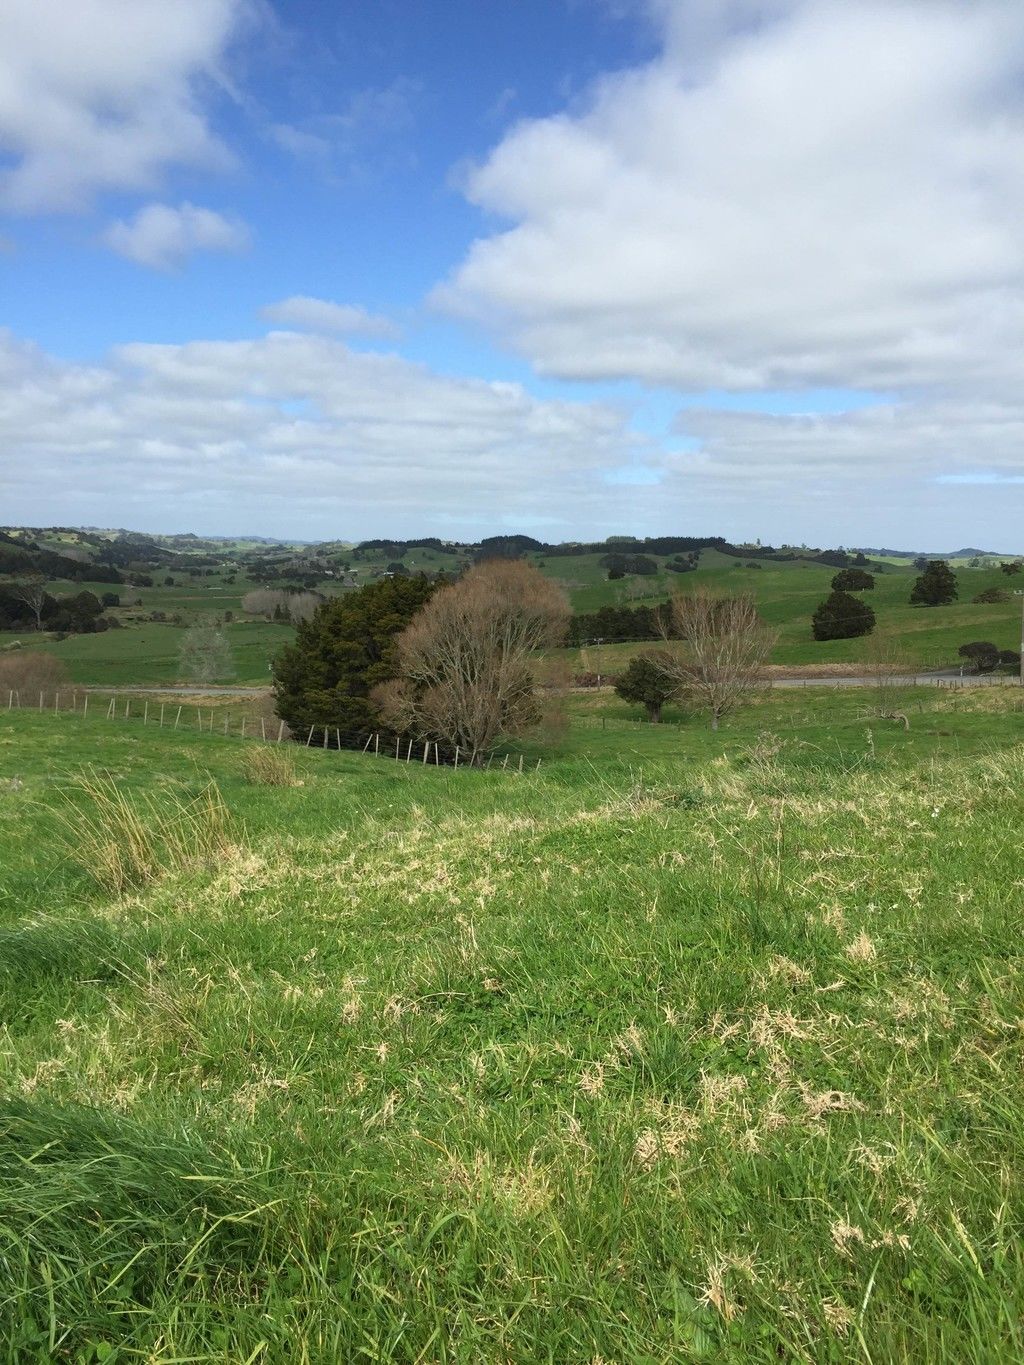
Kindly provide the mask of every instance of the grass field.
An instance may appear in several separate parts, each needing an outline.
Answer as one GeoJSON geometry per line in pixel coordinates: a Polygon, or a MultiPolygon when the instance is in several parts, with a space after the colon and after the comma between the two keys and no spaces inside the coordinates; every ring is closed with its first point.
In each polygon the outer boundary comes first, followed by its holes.
{"type": "MultiPolygon", "coordinates": [[[[173,587],[164,586],[158,574],[155,587],[121,589],[125,605],[114,612],[126,623],[124,631],[37,641],[30,633],[0,633],[0,649],[16,640],[51,651],[66,662],[72,682],[101,686],[170,684],[181,680],[179,654],[186,625],[233,616],[226,629],[235,660],[235,683],[260,685],[267,680],[272,655],[294,634],[290,627],[246,619],[240,608],[244,595],[255,585],[229,559],[211,576],[191,580],[179,575],[173,587]],[[181,618],[183,626],[148,621],[152,611],[181,618]]],[[[702,552],[699,572],[681,575],[667,571],[662,557],[658,575],[609,582],[598,555],[532,557],[544,572],[565,585],[576,613],[619,602],[631,605],[660,603],[672,591],[689,592],[700,583],[724,592],[753,592],[762,615],[779,634],[771,661],[786,666],[857,663],[866,659],[866,639],[814,642],[809,623],[816,605],[828,595],[834,570],[802,560],[784,563],[765,562],[757,569],[712,549],[702,552]]],[[[1018,577],[1009,578],[996,567],[972,569],[958,565],[959,601],[947,607],[911,608],[908,598],[917,571],[903,563],[877,572],[875,589],[863,595],[877,613],[877,633],[896,637],[913,669],[945,668],[956,663],[959,646],[972,640],[990,640],[1003,650],[1020,647],[1022,607],[1012,593],[1018,577]],[[973,604],[978,591],[997,586],[1012,594],[1006,603],[973,604]]],[[[565,651],[556,662],[563,669],[619,672],[641,645],[625,644],[565,651]]],[[[405,561],[411,572],[454,568],[456,557],[429,550],[408,552],[405,561]]],[[[385,569],[387,553],[368,554],[357,566],[360,582],[385,569]]],[[[64,594],[84,588],[100,594],[111,585],[52,583],[51,591],[64,594]]],[[[337,580],[324,580],[319,587],[325,594],[343,591],[337,580]]]]}
{"type": "Polygon", "coordinates": [[[257,745],[76,716],[0,713],[0,1069],[0,1359],[10,1362],[353,1362],[1002,1361],[1022,1358],[1022,1118],[1019,829],[1024,806],[1024,718],[1010,689],[961,694],[907,693],[910,729],[873,718],[868,695],[772,694],[713,734],[690,717],[654,728],[606,694],[579,700],[568,732],[537,773],[471,772],[285,747],[296,785],[262,786],[245,775],[257,745]],[[108,846],[79,776],[92,769],[141,817],[143,835],[108,846]]]}

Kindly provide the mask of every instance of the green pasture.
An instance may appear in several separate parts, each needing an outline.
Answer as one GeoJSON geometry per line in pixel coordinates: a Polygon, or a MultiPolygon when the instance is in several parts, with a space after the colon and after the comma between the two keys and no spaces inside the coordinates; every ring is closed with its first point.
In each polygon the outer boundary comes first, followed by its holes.
{"type": "Polygon", "coordinates": [[[340,1362],[696,1362],[1003,1361],[1022,1357],[1024,1089],[1021,1043],[1019,824],[1024,813],[1024,717],[1012,688],[952,694],[912,689],[899,700],[911,727],[877,717],[869,694],[771,693],[712,734],[700,716],[649,727],[607,693],[576,700],[567,729],[528,751],[526,771],[446,769],[66,714],[0,713],[0,1267],[0,1361],[333,1364],[340,1362]],[[285,753],[277,786],[252,769],[253,755],[285,753]],[[117,889],[108,879],[114,865],[133,874],[117,889]]]}
{"type": "MultiPolygon", "coordinates": [[[[227,612],[237,619],[226,628],[235,651],[239,683],[259,683],[266,678],[269,658],[290,635],[290,629],[246,619],[240,605],[245,594],[259,585],[243,575],[228,554],[212,576],[193,579],[173,571],[174,586],[164,585],[165,574],[155,571],[153,588],[60,582],[49,585],[54,593],[117,591],[123,604],[112,611],[125,625],[121,632],[38,643],[66,660],[73,681],[99,685],[172,683],[178,680],[178,659],[183,629],[196,622],[222,620],[227,612]],[[148,621],[154,611],[181,618],[182,628],[148,621]]],[[[673,591],[687,593],[702,583],[721,591],[753,592],[763,617],[779,634],[771,661],[788,666],[861,662],[867,657],[867,639],[814,642],[810,615],[828,593],[835,570],[803,559],[783,563],[743,561],[706,549],[697,572],[679,575],[666,570],[663,556],[658,575],[610,581],[598,555],[533,557],[547,574],[566,587],[575,612],[591,612],[606,604],[642,605],[661,602],[673,591]]],[[[959,599],[949,607],[911,607],[908,599],[917,571],[905,563],[887,565],[876,573],[876,588],[863,595],[877,613],[876,633],[897,638],[911,667],[924,670],[956,665],[959,645],[978,639],[992,640],[1001,649],[1019,648],[1021,633],[1020,602],[1011,594],[1024,575],[1008,577],[997,568],[958,568],[959,599]],[[989,587],[1000,587],[1012,595],[1006,603],[973,604],[972,597],[989,587]]],[[[626,644],[565,651],[559,658],[571,670],[619,671],[641,645],[626,644]]],[[[410,570],[453,571],[460,562],[455,555],[430,550],[410,550],[403,561],[410,570]]],[[[386,552],[375,552],[352,564],[357,582],[368,581],[389,562],[386,552]]],[[[16,639],[36,647],[31,633],[0,633],[0,649],[16,639]]],[[[325,579],[318,588],[328,594],[345,591],[338,579],[325,579]]]]}

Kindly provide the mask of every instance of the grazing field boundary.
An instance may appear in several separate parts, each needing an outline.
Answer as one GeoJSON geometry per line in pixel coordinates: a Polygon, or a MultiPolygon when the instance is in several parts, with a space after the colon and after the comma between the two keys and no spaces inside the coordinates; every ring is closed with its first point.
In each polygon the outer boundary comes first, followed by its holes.
{"type": "MultiPolygon", "coordinates": [[[[210,734],[272,744],[294,739],[304,747],[336,751],[355,751],[408,764],[414,762],[456,768],[469,766],[459,745],[448,751],[432,740],[422,740],[359,729],[345,730],[337,726],[311,726],[304,741],[292,733],[285,721],[264,716],[234,715],[225,709],[179,699],[178,694],[170,701],[157,701],[152,695],[132,696],[120,690],[106,697],[92,688],[70,688],[29,693],[9,689],[3,711],[28,711],[42,715],[67,714],[137,722],[190,735],[210,734]]],[[[499,760],[492,754],[483,766],[489,770],[493,764],[504,771],[525,772],[525,757],[520,753],[515,761],[507,752],[499,760]]],[[[541,767],[541,758],[528,765],[535,771],[541,767]]]]}

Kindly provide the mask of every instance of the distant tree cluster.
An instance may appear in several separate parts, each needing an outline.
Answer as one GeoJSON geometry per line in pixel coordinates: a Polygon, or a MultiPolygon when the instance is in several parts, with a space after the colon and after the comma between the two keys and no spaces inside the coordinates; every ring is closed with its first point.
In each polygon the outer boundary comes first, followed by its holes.
{"type": "Polygon", "coordinates": [[[91,633],[107,629],[110,622],[104,615],[104,604],[92,593],[87,591],[56,597],[48,593],[43,578],[29,577],[22,580],[0,585],[0,630],[27,630],[72,633],[91,633]]]}
{"type": "Polygon", "coordinates": [[[834,591],[849,592],[872,590],[875,586],[875,580],[873,575],[858,567],[843,569],[831,579],[831,585],[834,591]]]}
{"type": "Polygon", "coordinates": [[[293,624],[310,619],[317,608],[324,600],[322,594],[309,591],[288,591],[277,589],[262,588],[250,591],[242,598],[242,609],[248,614],[262,617],[267,620],[293,624]]]}
{"type": "Polygon", "coordinates": [[[528,563],[501,558],[474,565],[456,582],[439,585],[423,576],[383,578],[356,591],[324,602],[310,620],[299,624],[295,644],[282,649],[274,664],[276,710],[298,740],[315,734],[329,745],[361,745],[375,732],[378,741],[435,744],[448,759],[457,755],[466,764],[479,764],[502,736],[518,735],[540,722],[542,711],[535,688],[532,661],[538,650],[562,644],[569,615],[567,598],[561,588],[528,563]]]}
{"type": "Polygon", "coordinates": [[[633,608],[623,605],[608,605],[594,612],[572,616],[569,626],[568,644],[578,645],[599,639],[611,641],[654,641],[662,638],[662,621],[671,619],[670,604],[667,600],[659,606],[642,605],[633,608]]]}
{"type": "Polygon", "coordinates": [[[616,553],[603,556],[599,562],[607,571],[609,579],[615,579],[630,575],[650,576],[658,573],[658,565],[656,560],[644,555],[630,555],[616,553]]]}

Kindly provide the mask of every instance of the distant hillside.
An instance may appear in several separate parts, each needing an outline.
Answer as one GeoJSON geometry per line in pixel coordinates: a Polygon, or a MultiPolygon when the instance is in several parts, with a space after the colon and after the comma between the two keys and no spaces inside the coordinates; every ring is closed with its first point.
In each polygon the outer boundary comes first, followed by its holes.
{"type": "Polygon", "coordinates": [[[41,574],[51,580],[59,579],[115,583],[123,582],[121,574],[112,566],[101,566],[63,556],[48,549],[42,548],[33,541],[23,541],[0,531],[0,574],[15,575],[41,574]]]}
{"type": "Polygon", "coordinates": [[[912,550],[901,550],[882,548],[852,547],[854,553],[858,552],[868,556],[874,556],[912,560],[920,557],[930,559],[989,558],[1014,558],[1017,552],[1002,552],[969,547],[943,552],[912,550]]]}

